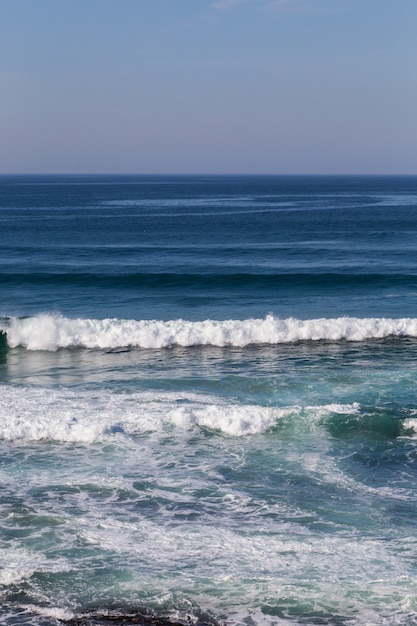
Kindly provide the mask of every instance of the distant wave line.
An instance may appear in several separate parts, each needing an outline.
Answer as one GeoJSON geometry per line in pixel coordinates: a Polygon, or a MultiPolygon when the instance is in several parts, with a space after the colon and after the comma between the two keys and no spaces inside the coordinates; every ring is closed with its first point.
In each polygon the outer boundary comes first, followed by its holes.
{"type": "Polygon", "coordinates": [[[298,286],[305,288],[348,286],[400,286],[412,284],[417,287],[417,275],[406,273],[381,273],[345,271],[335,272],[308,271],[292,272],[266,272],[262,273],[240,272],[200,272],[190,273],[178,271],[172,272],[141,272],[121,273],[113,272],[105,273],[101,271],[79,272],[75,271],[67,272],[0,273],[0,285],[26,284],[31,285],[62,285],[87,286],[92,285],[103,288],[109,287],[138,288],[156,289],[177,287],[237,289],[243,287],[252,288],[284,288],[298,286]]]}

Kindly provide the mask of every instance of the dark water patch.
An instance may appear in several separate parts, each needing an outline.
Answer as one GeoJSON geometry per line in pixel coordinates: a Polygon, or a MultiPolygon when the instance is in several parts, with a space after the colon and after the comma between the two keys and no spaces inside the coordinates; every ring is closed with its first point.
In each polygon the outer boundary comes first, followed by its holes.
{"type": "MultiPolygon", "coordinates": [[[[7,335],[5,330],[1,329],[0,330],[0,347],[5,346],[7,346],[7,335]]],[[[0,322],[1,324],[1,319],[0,322]]]]}
{"type": "Polygon", "coordinates": [[[398,416],[387,410],[376,409],[371,411],[362,411],[357,414],[333,414],[326,422],[326,427],[329,433],[334,437],[343,439],[366,435],[378,438],[387,439],[394,439],[400,436],[403,432],[402,419],[410,416],[402,414],[398,416]]]}
{"type": "Polygon", "coordinates": [[[315,606],[315,602],[304,601],[289,597],[287,598],[283,597],[277,605],[269,605],[262,607],[262,612],[266,615],[284,620],[285,622],[294,621],[294,624],[309,626],[350,626],[354,621],[356,624],[356,617],[352,616],[342,615],[324,607],[321,609],[315,606]]]}
{"type": "Polygon", "coordinates": [[[95,612],[89,612],[67,620],[58,620],[63,624],[70,626],[104,626],[108,625],[119,626],[129,626],[133,625],[148,626],[223,626],[224,622],[206,614],[197,614],[189,615],[183,618],[175,618],[163,613],[159,614],[148,609],[141,609],[133,611],[126,611],[114,609],[108,610],[102,609],[95,612]]]}
{"type": "Polygon", "coordinates": [[[8,348],[7,339],[7,335],[5,331],[1,330],[0,331],[0,365],[6,363],[7,357],[8,348]]]}
{"type": "Polygon", "coordinates": [[[90,626],[110,624],[117,625],[123,625],[127,626],[131,624],[146,626],[182,626],[191,622],[176,622],[172,621],[167,618],[158,617],[136,613],[137,614],[123,615],[113,615],[99,614],[84,616],[66,621],[64,623],[76,626],[90,626]]]}

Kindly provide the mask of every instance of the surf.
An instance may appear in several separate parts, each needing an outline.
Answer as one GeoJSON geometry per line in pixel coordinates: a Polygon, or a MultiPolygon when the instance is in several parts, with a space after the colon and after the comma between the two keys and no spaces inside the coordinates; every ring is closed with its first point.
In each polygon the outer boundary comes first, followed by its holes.
{"type": "Polygon", "coordinates": [[[242,348],[253,345],[272,345],[296,343],[306,341],[357,342],[394,337],[417,337],[417,318],[392,319],[388,318],[367,318],[345,317],[309,319],[305,320],[294,318],[281,319],[271,315],[258,319],[240,319],[191,321],[179,319],[165,321],[156,319],[126,320],[115,318],[100,319],[78,318],[73,319],[61,315],[41,314],[32,317],[19,318],[14,317],[0,323],[0,350],[5,337],[9,348],[23,347],[32,351],[54,351],[65,348],[110,349],[130,348],[143,349],[160,349],[178,346],[183,347],[205,346],[242,348]]]}

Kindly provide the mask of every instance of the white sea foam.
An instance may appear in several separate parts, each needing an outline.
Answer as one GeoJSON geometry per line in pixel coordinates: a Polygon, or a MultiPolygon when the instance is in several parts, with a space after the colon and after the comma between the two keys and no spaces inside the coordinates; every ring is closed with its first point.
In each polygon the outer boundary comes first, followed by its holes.
{"type": "Polygon", "coordinates": [[[403,433],[414,438],[417,437],[417,418],[415,417],[411,417],[404,420],[403,419],[402,427],[403,433]]]}
{"type": "Polygon", "coordinates": [[[137,348],[157,349],[178,346],[186,347],[197,346],[230,346],[243,347],[256,344],[279,344],[303,341],[318,341],[322,340],[337,341],[360,341],[385,338],[391,336],[404,336],[417,337],[417,318],[390,319],[386,318],[352,318],[346,317],[303,320],[293,318],[281,319],[269,315],[262,319],[189,321],[180,319],[167,321],[154,320],[86,319],[72,319],[58,315],[42,314],[29,318],[12,318],[8,324],[3,323],[1,330],[6,333],[9,347],[25,346],[28,350],[54,351],[60,348],[89,348],[94,349],[137,348]]]}
{"type": "Polygon", "coordinates": [[[16,387],[7,385],[2,388],[0,400],[0,438],[4,440],[20,440],[33,441],[48,440],[91,443],[111,438],[126,437],[174,428],[185,430],[204,428],[219,431],[230,436],[253,435],[267,431],[285,417],[299,415],[306,410],[313,420],[327,413],[350,413],[359,411],[359,405],[328,405],[313,407],[270,407],[234,404],[216,397],[193,394],[142,392],[127,394],[112,393],[107,390],[92,392],[86,390],[56,389],[37,387],[16,387]]]}
{"type": "Polygon", "coordinates": [[[70,571],[70,567],[66,559],[62,558],[58,558],[52,561],[42,554],[23,548],[16,548],[12,546],[11,548],[3,547],[0,557],[0,586],[8,586],[30,578],[36,572],[53,572],[70,571]]]}
{"type": "MultiPolygon", "coordinates": [[[[90,517],[77,519],[77,533],[82,539],[108,552],[122,556],[125,567],[134,564],[134,573],[130,581],[125,583],[124,590],[128,595],[130,585],[133,593],[150,585],[153,576],[158,575],[155,586],[162,591],[172,589],[172,572],[174,572],[178,598],[183,590],[197,598],[203,609],[211,609],[217,612],[227,606],[232,612],[236,604],[251,609],[259,605],[260,597],[264,598],[264,603],[274,605],[281,599],[281,604],[290,606],[301,598],[311,611],[318,601],[331,612],[336,607],[339,614],[361,613],[365,609],[380,609],[380,597],[389,598],[390,605],[401,611],[403,595],[398,593],[398,584],[403,583],[403,590],[412,591],[412,568],[386,542],[344,533],[338,536],[324,533],[314,533],[292,522],[280,522],[275,528],[275,532],[266,533],[259,529],[252,532],[241,532],[224,522],[206,525],[189,523],[166,526],[151,520],[142,519],[140,525],[123,522],[102,515],[95,520],[90,517]],[[160,573],[165,572],[163,581],[160,573]],[[146,568],[146,579],[143,572],[146,568]]],[[[376,620],[368,623],[384,623],[376,620]]]]}
{"type": "Polygon", "coordinates": [[[25,607],[26,613],[33,613],[39,615],[43,617],[52,618],[53,623],[58,622],[67,621],[76,619],[76,614],[69,610],[64,608],[49,606],[45,607],[37,605],[30,604],[25,607]]]}
{"type": "Polygon", "coordinates": [[[347,404],[333,403],[325,405],[319,407],[315,406],[305,406],[306,410],[314,411],[318,415],[320,416],[327,413],[345,414],[343,415],[352,414],[358,414],[360,410],[360,404],[356,402],[351,403],[353,404],[347,404]]]}

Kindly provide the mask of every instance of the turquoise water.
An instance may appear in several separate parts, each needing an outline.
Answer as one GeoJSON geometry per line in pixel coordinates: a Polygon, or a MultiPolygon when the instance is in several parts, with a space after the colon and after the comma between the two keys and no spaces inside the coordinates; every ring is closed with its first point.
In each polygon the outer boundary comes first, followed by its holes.
{"type": "Polygon", "coordinates": [[[199,624],[296,625],[417,625],[416,575],[417,331],[417,178],[201,177],[0,177],[0,565],[1,623],[51,626],[93,613],[128,614],[146,610],[160,616],[199,624]]]}

